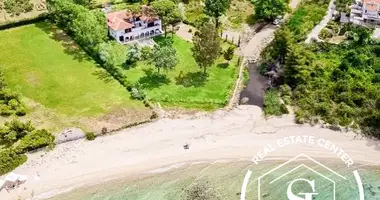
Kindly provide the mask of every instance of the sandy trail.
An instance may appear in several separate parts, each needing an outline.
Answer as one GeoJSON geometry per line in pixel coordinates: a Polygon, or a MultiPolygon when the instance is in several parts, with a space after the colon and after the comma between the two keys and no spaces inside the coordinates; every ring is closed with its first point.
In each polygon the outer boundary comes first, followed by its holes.
{"type": "MultiPolygon", "coordinates": [[[[57,146],[53,151],[30,154],[27,163],[16,169],[17,173],[28,175],[30,179],[19,188],[9,193],[4,191],[0,192],[0,199],[16,199],[20,196],[24,199],[30,196],[33,189],[35,199],[47,197],[60,191],[82,186],[86,184],[93,184],[103,180],[140,173],[175,163],[205,160],[230,159],[250,159],[267,144],[273,144],[276,140],[287,136],[298,135],[312,135],[329,140],[345,150],[356,163],[380,164],[380,143],[363,138],[359,140],[354,133],[342,133],[307,125],[295,125],[291,116],[266,120],[262,119],[262,112],[260,108],[255,106],[240,106],[230,112],[222,111],[217,111],[211,114],[178,119],[162,119],[153,123],[121,131],[114,135],[98,138],[93,142],[81,140],[67,143],[57,146]],[[184,150],[182,146],[185,142],[190,144],[190,150],[184,150]]],[[[312,157],[338,158],[334,154],[319,147],[300,144],[298,145],[290,145],[270,154],[273,157],[290,157],[295,156],[302,152],[312,157]]]]}

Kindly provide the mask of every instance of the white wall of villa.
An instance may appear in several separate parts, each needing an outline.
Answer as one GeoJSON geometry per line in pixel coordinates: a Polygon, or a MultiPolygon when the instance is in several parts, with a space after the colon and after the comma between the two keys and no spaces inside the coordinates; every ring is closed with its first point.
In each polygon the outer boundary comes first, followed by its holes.
{"type": "Polygon", "coordinates": [[[150,38],[155,36],[160,35],[163,33],[161,20],[154,20],[156,21],[150,23],[146,23],[142,21],[136,21],[135,23],[135,27],[133,28],[121,30],[113,30],[113,29],[109,27],[109,34],[119,42],[123,44],[134,41],[142,39],[150,38]]]}

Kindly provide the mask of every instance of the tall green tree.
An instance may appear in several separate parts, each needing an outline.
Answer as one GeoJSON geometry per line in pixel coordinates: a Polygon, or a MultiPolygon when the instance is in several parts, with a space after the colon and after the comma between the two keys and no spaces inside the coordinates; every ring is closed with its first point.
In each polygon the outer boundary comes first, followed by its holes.
{"type": "Polygon", "coordinates": [[[176,51],[171,45],[166,45],[162,46],[156,46],[153,51],[152,56],[152,61],[154,65],[157,69],[157,73],[159,74],[161,69],[167,70],[172,69],[178,64],[177,52],[176,51]]]}
{"type": "Polygon", "coordinates": [[[67,32],[72,35],[76,42],[80,44],[86,51],[90,52],[95,55],[97,52],[98,45],[104,42],[107,38],[107,32],[108,32],[104,13],[96,10],[91,10],[82,5],[76,4],[71,0],[47,0],[48,8],[53,20],[62,28],[67,32]]]}
{"type": "Polygon", "coordinates": [[[260,19],[269,20],[273,20],[277,17],[280,16],[284,16],[285,13],[290,9],[289,6],[289,0],[252,0],[255,6],[255,14],[256,18],[260,19]]]}
{"type": "Polygon", "coordinates": [[[215,25],[217,29],[219,26],[219,17],[221,16],[229,9],[230,5],[230,0],[206,0],[205,3],[204,13],[209,16],[215,18],[215,25]]]}
{"type": "Polygon", "coordinates": [[[219,57],[221,50],[220,38],[219,38],[217,30],[214,24],[210,22],[208,22],[203,25],[200,29],[200,30],[199,34],[193,37],[193,42],[194,46],[192,48],[193,56],[200,67],[203,68],[204,74],[206,74],[207,70],[207,68],[212,66],[215,62],[218,57],[219,57]]]}
{"type": "Polygon", "coordinates": [[[125,63],[127,59],[126,47],[120,44],[115,41],[111,41],[109,42],[105,42],[99,45],[99,55],[101,59],[105,64],[108,67],[119,67],[123,65],[123,63],[125,63]]]}
{"type": "Polygon", "coordinates": [[[151,3],[151,6],[154,13],[160,17],[164,28],[165,33],[165,37],[167,36],[166,27],[169,25],[173,25],[176,23],[181,21],[181,15],[178,6],[173,1],[169,0],[159,0],[151,3]]]}

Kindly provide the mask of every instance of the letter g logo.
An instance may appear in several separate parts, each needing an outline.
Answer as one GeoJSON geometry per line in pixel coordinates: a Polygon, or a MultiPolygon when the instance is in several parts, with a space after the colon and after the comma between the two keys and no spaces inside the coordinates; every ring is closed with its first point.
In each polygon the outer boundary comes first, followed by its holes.
{"type": "Polygon", "coordinates": [[[313,200],[313,195],[317,195],[319,193],[315,193],[315,181],[310,181],[306,179],[304,179],[300,178],[302,179],[297,179],[292,181],[288,186],[287,191],[287,196],[289,200],[313,200]],[[297,181],[304,181],[308,183],[311,186],[313,193],[298,193],[298,195],[304,195],[304,198],[299,197],[294,194],[293,194],[292,190],[292,186],[295,182],[299,182],[297,181]]]}

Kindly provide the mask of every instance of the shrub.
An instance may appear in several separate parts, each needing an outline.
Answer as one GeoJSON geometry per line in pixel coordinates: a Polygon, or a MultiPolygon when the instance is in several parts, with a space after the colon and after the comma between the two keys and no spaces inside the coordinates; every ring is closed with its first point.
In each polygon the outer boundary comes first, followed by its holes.
{"type": "Polygon", "coordinates": [[[3,149],[5,150],[0,150],[0,175],[5,174],[12,171],[17,167],[25,162],[26,162],[27,158],[26,155],[19,155],[12,149],[3,149]]]}
{"type": "Polygon", "coordinates": [[[276,90],[272,89],[271,89],[267,91],[264,96],[264,111],[265,115],[274,115],[278,116],[282,114],[283,113],[281,109],[281,103],[278,95],[276,90]]]}
{"type": "Polygon", "coordinates": [[[87,132],[85,136],[87,140],[91,141],[96,139],[96,135],[92,132],[88,132],[88,134],[87,132]]]}
{"type": "Polygon", "coordinates": [[[141,59],[146,61],[150,60],[153,49],[150,47],[144,47],[142,48],[141,49],[141,59]]]}
{"type": "Polygon", "coordinates": [[[190,33],[192,33],[192,29],[191,28],[187,31],[190,33]]]}
{"type": "Polygon", "coordinates": [[[326,40],[324,39],[328,39],[332,37],[333,37],[333,35],[329,29],[325,28],[323,28],[319,34],[319,38],[323,39],[326,40]]]}
{"type": "Polygon", "coordinates": [[[107,127],[103,127],[101,131],[103,135],[107,134],[108,130],[107,127]]]}
{"type": "Polygon", "coordinates": [[[25,123],[21,122],[17,120],[13,120],[9,122],[5,122],[4,126],[0,128],[0,141],[1,141],[9,145],[11,145],[16,142],[20,139],[24,137],[29,133],[30,133],[35,130],[34,126],[32,125],[30,121],[25,123]]]}
{"type": "Polygon", "coordinates": [[[17,109],[15,114],[18,116],[22,116],[26,115],[26,112],[25,107],[21,106],[23,107],[20,107],[17,109]]]}
{"type": "Polygon", "coordinates": [[[2,106],[0,103],[0,115],[3,116],[8,116],[12,115],[14,111],[13,111],[6,105],[2,104],[2,106]]]}
{"type": "Polygon", "coordinates": [[[145,94],[141,89],[137,88],[133,87],[135,88],[132,88],[131,95],[133,99],[142,100],[145,98],[145,94]]]}
{"type": "Polygon", "coordinates": [[[282,97],[286,96],[290,96],[288,97],[292,96],[292,92],[290,86],[289,87],[286,83],[285,85],[281,85],[279,89],[280,94],[282,97]]]}
{"type": "Polygon", "coordinates": [[[234,55],[235,48],[232,46],[230,46],[226,51],[225,50],[223,55],[225,60],[227,60],[229,62],[231,61],[234,55]]]}
{"type": "Polygon", "coordinates": [[[55,137],[49,132],[44,129],[40,129],[42,130],[35,130],[28,134],[19,141],[19,143],[16,148],[18,153],[24,153],[41,148],[54,144],[55,137]]]}

